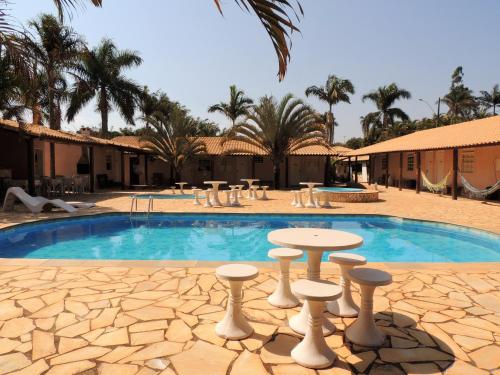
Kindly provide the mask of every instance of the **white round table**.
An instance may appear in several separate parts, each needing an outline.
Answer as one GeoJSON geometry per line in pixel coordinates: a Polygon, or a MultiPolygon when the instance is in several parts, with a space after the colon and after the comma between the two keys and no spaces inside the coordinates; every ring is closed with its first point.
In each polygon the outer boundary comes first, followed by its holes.
{"type": "MultiPolygon", "coordinates": [[[[363,244],[363,238],[355,234],[347,232],[329,229],[313,228],[287,228],[273,231],[268,234],[268,241],[276,245],[303,250],[307,252],[307,260],[308,264],[307,273],[308,280],[320,280],[320,275],[321,259],[324,251],[333,251],[346,250],[356,248],[363,244]]],[[[296,332],[301,334],[305,334],[307,327],[307,321],[310,315],[308,303],[305,301],[300,313],[291,318],[289,322],[290,327],[296,332]]],[[[324,335],[329,335],[335,331],[335,327],[325,317],[322,329],[324,335]]]]}
{"type": "Polygon", "coordinates": [[[316,182],[301,182],[298,184],[302,185],[306,185],[308,188],[308,201],[305,206],[309,208],[314,208],[317,206],[316,205],[313,198],[313,190],[315,186],[319,186],[324,184],[316,182]]]}
{"type": "Polygon", "coordinates": [[[175,184],[179,185],[180,189],[180,194],[184,195],[182,194],[184,194],[184,190],[183,189],[185,184],[186,186],[187,182],[176,182],[175,184]]]}
{"type": "Polygon", "coordinates": [[[241,179],[242,182],[247,182],[248,184],[248,194],[247,198],[250,198],[251,196],[251,186],[252,186],[254,182],[258,182],[261,180],[252,178],[248,178],[246,179],[241,179]]]}
{"type": "Polygon", "coordinates": [[[204,184],[211,184],[212,186],[212,194],[211,201],[212,205],[217,206],[222,206],[222,203],[220,202],[218,193],[219,191],[219,186],[223,184],[227,184],[227,181],[204,181],[204,184]]]}

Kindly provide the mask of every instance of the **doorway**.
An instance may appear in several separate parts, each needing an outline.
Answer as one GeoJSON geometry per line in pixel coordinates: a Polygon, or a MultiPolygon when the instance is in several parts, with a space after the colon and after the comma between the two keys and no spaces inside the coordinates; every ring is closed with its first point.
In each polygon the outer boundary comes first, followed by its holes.
{"type": "Polygon", "coordinates": [[[138,185],[140,184],[139,165],[139,157],[135,156],[133,157],[131,156],[129,160],[130,160],[129,164],[130,180],[130,185],[138,185]]]}

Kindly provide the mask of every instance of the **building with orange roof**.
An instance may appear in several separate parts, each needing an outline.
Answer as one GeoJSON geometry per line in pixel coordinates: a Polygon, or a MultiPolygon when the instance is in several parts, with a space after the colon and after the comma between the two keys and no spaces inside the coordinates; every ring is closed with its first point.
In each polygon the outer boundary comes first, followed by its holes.
{"type": "Polygon", "coordinates": [[[424,179],[434,184],[443,181],[454,199],[464,190],[463,179],[478,189],[483,189],[496,184],[500,179],[500,116],[493,116],[488,118],[435,128],[420,131],[348,152],[348,157],[352,162],[358,158],[368,156],[370,161],[369,176],[369,181],[401,188],[414,188],[418,192],[425,186],[424,179]]]}

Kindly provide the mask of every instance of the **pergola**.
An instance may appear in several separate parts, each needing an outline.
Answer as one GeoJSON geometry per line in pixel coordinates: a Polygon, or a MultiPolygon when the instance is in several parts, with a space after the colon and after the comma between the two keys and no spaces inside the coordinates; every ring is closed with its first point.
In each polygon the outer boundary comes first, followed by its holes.
{"type": "MultiPolygon", "coordinates": [[[[402,191],[403,171],[403,152],[415,152],[417,173],[416,178],[416,194],[420,193],[421,177],[421,153],[427,151],[447,150],[452,152],[452,178],[451,191],[453,199],[457,199],[458,191],[458,149],[500,145],[500,116],[493,116],[487,118],[424,130],[382,142],[352,151],[348,153],[349,163],[353,157],[356,162],[358,157],[366,155],[370,157],[370,161],[374,155],[385,155],[387,159],[385,174],[385,186],[388,187],[389,155],[395,153],[399,154],[399,175],[398,188],[402,191]]],[[[373,183],[373,163],[370,163],[369,183],[373,183]]]]}

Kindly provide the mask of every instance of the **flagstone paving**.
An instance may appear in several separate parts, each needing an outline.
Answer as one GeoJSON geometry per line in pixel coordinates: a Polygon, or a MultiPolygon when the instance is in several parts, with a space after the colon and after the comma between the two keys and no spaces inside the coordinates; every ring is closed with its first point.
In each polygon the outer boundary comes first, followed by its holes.
{"type": "MultiPolygon", "coordinates": [[[[472,268],[468,271],[430,268],[408,270],[387,268],[394,278],[394,284],[377,289],[375,299],[376,323],[389,336],[381,348],[365,348],[345,342],[344,331],[354,320],[327,315],[338,329],[326,342],[339,356],[332,368],[320,370],[304,369],[293,362],[289,353],[301,338],[287,326],[287,321],[299,308],[280,310],[268,304],[266,298],[276,285],[277,275],[273,269],[262,269],[258,278],[245,283],[243,310],[256,332],[243,341],[229,341],[215,336],[214,324],[223,317],[227,296],[227,283],[216,280],[213,268],[97,266],[18,266],[0,265],[0,374],[80,374],[245,375],[272,374],[276,375],[393,374],[498,374],[500,366],[500,273],[472,268]]],[[[328,264],[323,273],[323,277],[338,283],[338,270],[328,264]]],[[[291,274],[292,280],[305,276],[304,270],[293,268],[291,274]]],[[[354,297],[359,303],[359,296],[354,285],[354,297]]]]}

